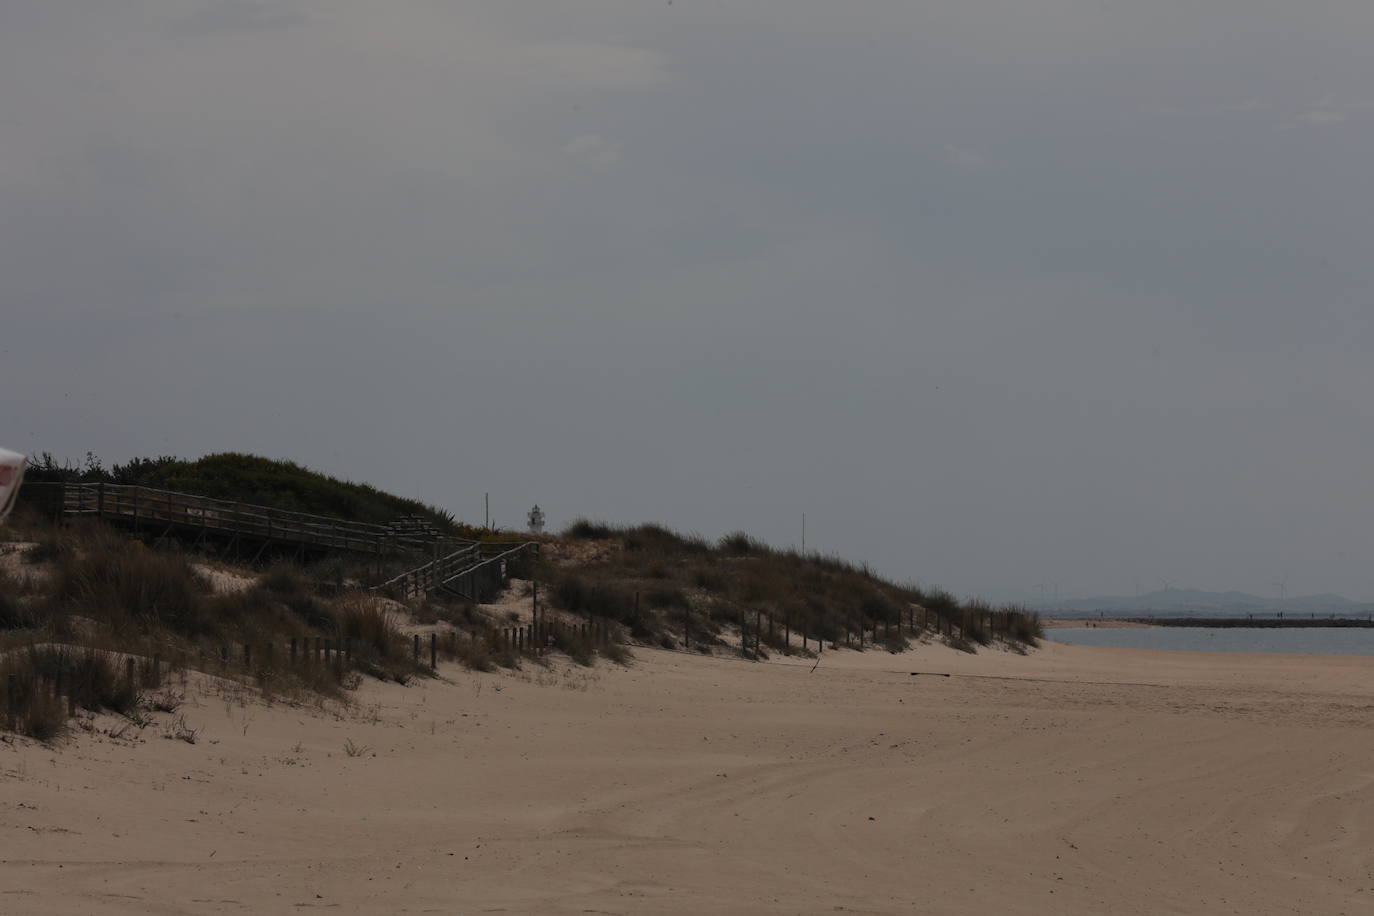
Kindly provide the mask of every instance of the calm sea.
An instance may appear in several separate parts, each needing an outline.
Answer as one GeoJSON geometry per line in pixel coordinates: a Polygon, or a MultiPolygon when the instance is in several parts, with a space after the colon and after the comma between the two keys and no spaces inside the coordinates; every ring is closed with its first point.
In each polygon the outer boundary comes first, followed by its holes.
{"type": "Polygon", "coordinates": [[[1374,655],[1374,629],[1334,628],[1300,628],[1288,629],[1266,628],[1202,628],[1180,627],[1106,628],[1073,627],[1069,628],[1046,628],[1047,639],[1070,644],[1130,648],[1213,652],[1330,654],[1374,655]]]}

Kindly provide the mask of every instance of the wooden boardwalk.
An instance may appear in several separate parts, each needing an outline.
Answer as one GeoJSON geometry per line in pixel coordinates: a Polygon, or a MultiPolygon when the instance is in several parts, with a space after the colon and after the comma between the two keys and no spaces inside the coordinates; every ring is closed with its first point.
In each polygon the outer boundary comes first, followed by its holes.
{"type": "Polygon", "coordinates": [[[380,584],[376,588],[404,598],[417,596],[439,590],[473,601],[480,601],[504,581],[506,563],[527,552],[538,552],[537,542],[487,542],[469,544],[444,556],[411,569],[380,584]]]}
{"type": "Polygon", "coordinates": [[[409,553],[431,554],[438,542],[432,538],[397,532],[385,526],[347,521],[328,517],[139,486],[108,484],[33,483],[25,488],[25,497],[65,517],[93,517],[140,533],[253,545],[260,551],[269,544],[315,553],[344,552],[380,557],[409,553]]]}
{"type": "Polygon", "coordinates": [[[405,598],[441,589],[477,601],[490,590],[491,582],[503,576],[506,562],[539,546],[533,542],[481,542],[444,536],[440,532],[414,525],[383,526],[139,486],[108,484],[34,483],[25,488],[26,498],[65,518],[94,518],[148,536],[218,544],[236,552],[252,551],[254,561],[268,550],[309,556],[340,552],[375,558],[379,564],[386,557],[432,557],[374,587],[405,598]]]}

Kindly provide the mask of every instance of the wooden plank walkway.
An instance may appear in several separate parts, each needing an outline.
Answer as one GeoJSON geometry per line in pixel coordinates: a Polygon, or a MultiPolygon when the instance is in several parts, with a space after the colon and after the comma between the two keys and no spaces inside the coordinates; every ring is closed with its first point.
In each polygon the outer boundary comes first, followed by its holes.
{"type": "Polygon", "coordinates": [[[160,534],[225,539],[305,548],[315,551],[342,551],[379,557],[401,553],[434,553],[436,539],[396,532],[385,526],[347,521],[323,516],[146,487],[111,484],[34,484],[25,489],[61,487],[60,498],[55,501],[64,517],[93,517],[140,531],[156,532],[160,534]]]}
{"type": "Polygon", "coordinates": [[[322,516],[147,487],[111,484],[35,483],[26,487],[27,493],[69,517],[92,517],[143,533],[184,538],[256,545],[259,556],[268,546],[317,552],[344,552],[380,558],[401,555],[433,557],[373,588],[408,599],[441,588],[477,600],[493,570],[501,571],[507,561],[524,552],[539,548],[536,542],[480,542],[443,536],[412,524],[397,527],[353,522],[322,516]]]}

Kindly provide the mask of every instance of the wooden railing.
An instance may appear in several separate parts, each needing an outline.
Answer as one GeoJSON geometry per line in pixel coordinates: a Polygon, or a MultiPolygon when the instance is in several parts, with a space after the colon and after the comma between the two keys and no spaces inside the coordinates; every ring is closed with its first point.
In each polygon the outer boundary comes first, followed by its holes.
{"type": "Polygon", "coordinates": [[[459,592],[476,593],[476,583],[487,580],[500,563],[539,546],[534,542],[477,542],[453,538],[438,539],[415,533],[404,533],[387,526],[341,520],[328,517],[139,486],[102,483],[92,484],[32,484],[36,488],[61,488],[50,494],[64,515],[94,517],[151,531],[175,531],[180,535],[210,535],[352,552],[379,557],[400,554],[427,554],[435,557],[374,587],[402,597],[418,596],[446,585],[459,592]]]}
{"type": "Polygon", "coordinates": [[[526,552],[538,552],[538,542],[485,542],[480,545],[480,555],[468,566],[436,582],[431,588],[442,588],[469,600],[480,601],[483,593],[496,587],[504,578],[504,563],[526,552]]]}
{"type": "Polygon", "coordinates": [[[355,522],[316,515],[139,486],[100,483],[96,484],[36,484],[31,486],[62,486],[62,513],[69,516],[92,516],[111,521],[127,523],[135,527],[160,525],[182,531],[197,530],[206,534],[227,535],[381,556],[405,552],[430,552],[445,544],[432,539],[397,533],[386,526],[355,522]]]}
{"type": "Polygon", "coordinates": [[[410,597],[426,593],[481,561],[481,550],[478,544],[468,544],[449,554],[402,573],[378,585],[376,589],[393,591],[403,597],[410,597]]]}

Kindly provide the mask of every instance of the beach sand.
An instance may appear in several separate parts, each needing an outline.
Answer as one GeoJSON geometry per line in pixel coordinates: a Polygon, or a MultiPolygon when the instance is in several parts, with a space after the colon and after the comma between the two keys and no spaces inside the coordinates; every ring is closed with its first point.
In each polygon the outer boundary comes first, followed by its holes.
{"type": "Polygon", "coordinates": [[[481,675],[446,666],[444,678],[407,687],[366,683],[347,713],[253,702],[235,694],[195,696],[175,715],[200,732],[194,745],[163,736],[164,724],[118,731],[113,716],[55,749],[20,741],[0,744],[0,911],[6,914],[345,913],[521,913],[1360,914],[1374,911],[1374,658],[1210,655],[1046,645],[1026,656],[987,650],[974,656],[931,645],[902,655],[828,651],[819,662],[753,663],[642,649],[633,665],[481,675]]]}

